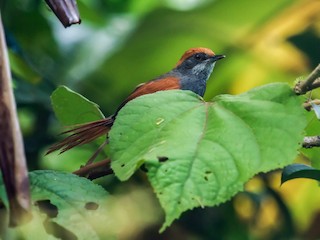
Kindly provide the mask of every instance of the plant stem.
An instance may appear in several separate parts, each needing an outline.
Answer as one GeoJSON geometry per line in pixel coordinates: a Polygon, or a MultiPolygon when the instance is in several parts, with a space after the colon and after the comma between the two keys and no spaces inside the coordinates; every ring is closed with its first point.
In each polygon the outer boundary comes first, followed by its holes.
{"type": "Polygon", "coordinates": [[[302,81],[300,81],[295,85],[294,90],[297,95],[301,95],[316,88],[320,87],[320,63],[312,72],[307,78],[306,80],[302,81]]]}
{"type": "Polygon", "coordinates": [[[9,216],[10,226],[17,226],[30,219],[30,197],[28,173],[22,136],[18,120],[15,101],[11,81],[11,75],[3,27],[0,13],[0,167],[9,203],[9,216]]]}
{"type": "Polygon", "coordinates": [[[107,159],[94,163],[92,163],[88,165],[83,166],[79,169],[73,172],[75,174],[82,177],[85,177],[91,180],[101,177],[109,175],[113,173],[113,171],[110,166],[111,160],[112,159],[107,159]]]}
{"type": "Polygon", "coordinates": [[[302,147],[305,148],[320,147],[320,136],[307,136],[306,138],[305,136],[303,143],[302,142],[302,147]]]}

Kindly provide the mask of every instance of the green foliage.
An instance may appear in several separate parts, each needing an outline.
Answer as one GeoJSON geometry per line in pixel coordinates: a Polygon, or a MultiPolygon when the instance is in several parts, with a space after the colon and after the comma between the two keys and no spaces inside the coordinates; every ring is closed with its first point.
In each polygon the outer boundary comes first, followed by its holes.
{"type": "MultiPolygon", "coordinates": [[[[225,61],[218,63],[208,84],[205,99],[209,99],[218,94],[225,93],[238,94],[259,85],[275,81],[292,83],[295,78],[308,74],[319,61],[319,24],[315,21],[318,7],[315,1],[281,0],[259,1],[215,1],[211,0],[186,2],[175,0],[163,1],[141,0],[112,1],[106,0],[77,0],[81,15],[82,23],[65,29],[51,11],[47,9],[44,2],[32,0],[28,1],[13,0],[4,1],[2,15],[5,26],[17,101],[18,111],[32,111],[30,115],[19,115],[32,118],[24,137],[29,169],[50,168],[57,170],[73,171],[92,155],[92,145],[84,146],[61,155],[48,155],[43,157],[48,145],[56,141],[61,130],[54,122],[49,102],[49,95],[59,84],[64,84],[99,104],[104,113],[112,113],[118,105],[137,84],[151,79],[171,69],[185,50],[191,47],[202,46],[212,48],[215,52],[228,55],[225,61]]],[[[306,222],[312,226],[312,218],[317,210],[320,197],[312,184],[309,191],[301,188],[299,202],[294,202],[299,186],[299,181],[295,181],[294,191],[286,191],[290,184],[285,185],[278,196],[283,202],[273,225],[267,224],[262,213],[255,215],[248,221],[243,221],[237,209],[232,215],[236,200],[217,208],[188,212],[178,226],[167,231],[165,238],[169,240],[182,233],[186,238],[211,239],[234,239],[243,233],[243,239],[285,239],[298,238],[310,229],[306,222]],[[299,228],[292,232],[292,237],[276,236],[292,230],[280,224],[290,219],[299,228]],[[294,205],[287,213],[286,205],[294,205]],[[251,221],[260,223],[252,227],[251,221]],[[194,215],[200,220],[195,224],[194,215]],[[312,196],[308,196],[306,192],[312,192],[312,196]],[[312,199],[316,204],[309,204],[312,199]]],[[[57,100],[63,125],[70,125],[102,118],[102,114],[95,108],[95,104],[83,105],[81,96],[75,105],[57,100]],[[93,113],[88,117],[87,112],[82,112],[82,105],[93,113]]],[[[133,201],[129,200],[112,208],[126,213],[115,220],[116,224],[126,222],[128,214],[146,219],[150,216],[159,216],[145,207],[143,217],[138,210],[134,213],[123,209],[123,205],[134,208],[136,202],[145,202],[149,192],[144,189],[146,194],[142,200],[133,201]]],[[[24,236],[33,239],[45,239],[46,232],[38,228],[47,217],[34,205],[33,228],[24,236]]],[[[124,227],[120,232],[126,232],[131,237],[120,239],[132,239],[140,232],[155,232],[147,224],[132,220],[133,224],[124,227]]],[[[302,149],[306,158],[311,159],[313,167],[320,167],[319,148],[302,149]]],[[[103,178],[99,181],[110,189],[120,188],[124,198],[129,198],[128,193],[118,181],[103,178]]],[[[319,135],[319,123],[312,112],[310,122],[306,130],[306,135],[319,135]]],[[[273,212],[268,201],[260,201],[262,212],[273,212]]],[[[132,188],[132,192],[137,192],[142,182],[133,180],[128,183],[132,188]]],[[[280,155],[275,151],[269,161],[279,161],[280,155]]],[[[243,143],[236,136],[230,140],[234,145],[243,143]]],[[[274,122],[272,116],[266,119],[265,127],[274,122]]],[[[258,194],[260,199],[265,199],[266,192],[262,191],[258,194]]],[[[154,165],[148,161],[149,176],[154,165]]],[[[148,235],[137,239],[157,239],[148,235]]],[[[271,129],[264,137],[273,138],[271,129]]],[[[159,210],[158,204],[154,203],[150,208],[159,210]]],[[[200,118],[191,124],[199,127],[200,118]]],[[[240,204],[239,209],[247,209],[247,204],[240,204]]],[[[280,137],[273,142],[285,144],[280,137]]],[[[312,96],[319,99],[317,91],[313,91],[312,96]]],[[[61,95],[69,96],[70,92],[66,91],[61,95]]],[[[271,186],[264,182],[262,188],[271,186]]],[[[3,185],[0,195],[4,197],[3,185]]],[[[278,201],[274,196],[270,196],[274,200],[278,201]]],[[[153,168],[157,171],[157,165],[153,168]]]]}
{"type": "Polygon", "coordinates": [[[215,97],[212,102],[205,102],[194,93],[186,91],[165,91],[140,97],[130,102],[121,110],[109,135],[112,167],[117,177],[122,180],[127,180],[142,164],[146,164],[148,177],[166,213],[166,220],[161,230],[168,226],[185,211],[191,208],[217,205],[229,199],[243,188],[243,184],[256,174],[285,166],[292,162],[297,153],[306,121],[299,99],[287,84],[278,83],[266,85],[237,96],[223,95],[215,97]]]}
{"type": "Polygon", "coordinates": [[[38,201],[49,200],[51,204],[57,208],[58,215],[49,220],[70,231],[80,239],[99,239],[98,234],[96,233],[94,224],[100,221],[104,221],[107,223],[106,215],[107,211],[105,202],[108,196],[107,192],[100,186],[95,184],[89,180],[69,173],[50,171],[41,171],[34,171],[30,173],[32,199],[36,202],[38,201]],[[87,206],[95,206],[93,210],[87,206]],[[102,211],[105,214],[101,214],[102,211]]]}
{"type": "Polygon", "coordinates": [[[70,125],[88,122],[100,119],[104,117],[97,104],[94,103],[77,93],[64,86],[60,86],[52,93],[51,98],[52,105],[55,112],[56,116],[61,123],[65,125],[70,125]]]}
{"type": "Polygon", "coordinates": [[[108,193],[100,186],[87,179],[79,177],[69,173],[45,170],[34,171],[29,173],[32,199],[32,211],[33,219],[27,224],[22,226],[18,229],[23,236],[27,239],[52,239],[54,237],[48,233],[54,231],[54,228],[63,229],[64,233],[79,239],[99,239],[99,233],[101,226],[101,222],[108,223],[107,215],[108,211],[106,202],[108,198],[108,193]]]}
{"type": "Polygon", "coordinates": [[[282,184],[286,182],[287,181],[298,178],[306,178],[315,180],[320,181],[320,170],[314,168],[310,166],[303,164],[294,164],[287,166],[283,169],[281,178],[281,182],[282,184]]]}
{"type": "Polygon", "coordinates": [[[30,67],[21,57],[14,52],[12,51],[8,51],[8,55],[9,55],[11,69],[14,74],[22,78],[24,78],[31,83],[36,84],[40,82],[41,80],[41,76],[32,69],[30,67]]]}

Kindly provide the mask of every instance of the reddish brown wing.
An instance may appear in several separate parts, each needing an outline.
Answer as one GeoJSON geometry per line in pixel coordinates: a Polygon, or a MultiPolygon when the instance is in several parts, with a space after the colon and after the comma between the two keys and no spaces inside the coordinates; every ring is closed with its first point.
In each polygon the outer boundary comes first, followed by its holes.
{"type": "Polygon", "coordinates": [[[138,86],[122,103],[119,107],[117,111],[117,112],[128,102],[140,96],[147,94],[156,93],[154,92],[168,90],[180,89],[180,82],[178,78],[174,77],[166,77],[166,78],[155,80],[138,85],[138,86]]]}

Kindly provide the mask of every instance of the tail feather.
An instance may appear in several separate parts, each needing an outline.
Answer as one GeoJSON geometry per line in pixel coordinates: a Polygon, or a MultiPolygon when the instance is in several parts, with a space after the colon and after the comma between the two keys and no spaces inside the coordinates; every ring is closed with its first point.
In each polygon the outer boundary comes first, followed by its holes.
{"type": "Polygon", "coordinates": [[[49,154],[60,149],[60,153],[62,153],[77,146],[83,145],[90,142],[99,137],[107,134],[110,130],[112,126],[114,121],[114,117],[110,117],[104,119],[74,126],[72,129],[63,132],[60,134],[71,134],[59,142],[49,147],[47,154],[49,154]]]}

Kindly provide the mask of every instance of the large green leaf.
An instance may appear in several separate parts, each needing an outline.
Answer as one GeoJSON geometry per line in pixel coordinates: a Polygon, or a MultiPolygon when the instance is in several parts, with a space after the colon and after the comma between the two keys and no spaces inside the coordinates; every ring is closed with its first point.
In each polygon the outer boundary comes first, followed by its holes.
{"type": "Polygon", "coordinates": [[[166,213],[166,220],[162,230],[167,226],[183,212],[198,206],[212,206],[226,201],[243,188],[243,184],[255,174],[288,165],[295,158],[306,122],[304,112],[298,98],[287,84],[278,83],[266,85],[237,96],[223,95],[214,98],[212,102],[205,102],[198,96],[192,92],[176,90],[159,92],[151,95],[145,95],[130,102],[121,110],[109,135],[110,139],[110,151],[112,160],[112,167],[117,177],[122,180],[128,179],[141,164],[146,163],[149,179],[166,213]]]}
{"type": "Polygon", "coordinates": [[[49,200],[51,204],[57,208],[58,215],[49,220],[56,223],[61,227],[67,229],[79,239],[99,239],[99,234],[96,229],[98,223],[105,222],[106,225],[108,221],[107,214],[106,201],[108,197],[107,192],[100,186],[84,178],[79,177],[73,174],[46,170],[34,171],[30,173],[30,179],[32,196],[32,200],[36,202],[39,201],[49,200]]]}
{"type": "Polygon", "coordinates": [[[98,105],[90,101],[81,95],[73,91],[65,86],[60,86],[52,93],[51,98],[52,105],[57,118],[62,124],[67,125],[71,125],[88,122],[100,119],[104,117],[104,116],[100,110],[98,105]]]}

